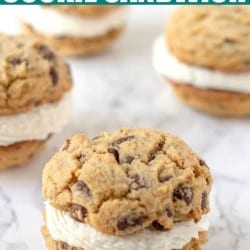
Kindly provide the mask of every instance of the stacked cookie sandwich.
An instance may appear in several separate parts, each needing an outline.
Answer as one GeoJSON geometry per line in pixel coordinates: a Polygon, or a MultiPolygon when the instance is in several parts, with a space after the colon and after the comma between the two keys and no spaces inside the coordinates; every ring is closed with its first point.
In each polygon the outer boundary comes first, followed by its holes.
{"type": "Polygon", "coordinates": [[[72,84],[69,68],[62,58],[58,57],[52,50],[41,42],[35,40],[29,37],[0,35],[0,169],[8,168],[26,163],[39,151],[51,134],[57,132],[67,123],[70,112],[70,92],[72,84]]]}
{"type": "Polygon", "coordinates": [[[199,110],[218,116],[241,116],[250,114],[250,11],[250,7],[246,6],[192,6],[179,8],[171,18],[166,33],[158,38],[154,45],[154,67],[160,73],[169,81],[175,92],[181,99],[191,106],[199,110]]]}
{"type": "Polygon", "coordinates": [[[91,140],[82,135],[77,135],[67,140],[61,149],[47,164],[43,173],[43,193],[46,200],[45,213],[45,225],[42,230],[48,249],[59,250],[67,249],[82,250],[125,250],[129,249],[146,250],[152,250],[156,249],[169,250],[179,249],[186,250],[198,250],[206,242],[208,229],[209,195],[212,182],[210,172],[204,161],[200,158],[180,139],[170,134],[150,129],[128,128],[112,132],[105,132],[91,140]]]}

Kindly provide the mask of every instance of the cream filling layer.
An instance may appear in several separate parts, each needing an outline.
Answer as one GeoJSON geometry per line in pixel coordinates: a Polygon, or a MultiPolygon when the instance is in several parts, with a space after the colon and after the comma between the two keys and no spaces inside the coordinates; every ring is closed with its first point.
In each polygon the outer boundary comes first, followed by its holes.
{"type": "Polygon", "coordinates": [[[179,223],[172,229],[166,232],[150,230],[146,229],[131,235],[121,237],[121,236],[106,235],[96,230],[87,224],[79,222],[71,218],[69,214],[66,212],[61,211],[53,207],[46,201],[46,219],[47,227],[52,238],[57,241],[61,241],[65,242],[71,246],[82,248],[86,250],[129,250],[133,249],[140,250],[153,250],[158,249],[165,250],[180,249],[189,242],[193,238],[199,239],[199,232],[208,230],[209,226],[208,215],[204,216],[198,223],[192,222],[194,221],[179,223]]]}
{"type": "Polygon", "coordinates": [[[43,140],[47,138],[49,134],[59,132],[64,125],[68,122],[70,114],[71,108],[71,93],[66,93],[63,98],[59,101],[55,103],[50,103],[41,105],[30,110],[29,111],[17,114],[0,116],[0,146],[7,146],[19,142],[24,141],[39,140],[43,140]]]}
{"type": "Polygon", "coordinates": [[[30,24],[33,28],[39,32],[52,36],[68,36],[88,38],[92,38],[101,36],[106,34],[113,29],[120,28],[124,25],[127,20],[128,13],[129,11],[128,7],[120,7],[106,14],[96,17],[84,17],[75,15],[65,14],[56,10],[43,8],[39,6],[25,6],[20,8],[19,6],[18,15],[25,23],[30,24]]]}
{"type": "Polygon", "coordinates": [[[231,91],[239,92],[250,93],[250,73],[226,73],[219,71],[209,69],[193,65],[186,64],[177,59],[168,49],[163,34],[155,42],[153,46],[153,65],[156,70],[157,71],[168,78],[180,84],[190,84],[197,87],[207,89],[213,89],[231,91]]]}

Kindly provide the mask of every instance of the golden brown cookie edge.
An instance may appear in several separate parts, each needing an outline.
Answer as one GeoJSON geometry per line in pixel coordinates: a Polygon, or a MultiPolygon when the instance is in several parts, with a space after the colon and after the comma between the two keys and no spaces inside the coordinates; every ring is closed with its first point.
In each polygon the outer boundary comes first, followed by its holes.
{"type": "Polygon", "coordinates": [[[94,38],[88,39],[77,37],[58,37],[48,36],[37,31],[32,27],[28,24],[22,23],[23,31],[27,34],[32,35],[38,38],[43,40],[52,47],[57,50],[57,52],[63,56],[86,57],[97,54],[103,51],[108,48],[110,44],[114,41],[123,33],[124,27],[119,28],[110,30],[109,32],[102,36],[94,38]]]}
{"type": "Polygon", "coordinates": [[[246,116],[250,115],[250,94],[226,91],[222,90],[208,89],[203,89],[195,87],[190,84],[186,84],[178,83],[172,80],[168,80],[174,91],[177,96],[183,101],[187,104],[196,109],[202,111],[211,115],[222,117],[233,117],[246,116]]]}
{"type": "Polygon", "coordinates": [[[45,104],[54,104],[61,101],[65,94],[70,93],[71,91],[71,86],[70,89],[64,92],[58,92],[54,94],[55,95],[49,97],[45,97],[34,105],[31,105],[33,104],[17,107],[11,107],[13,108],[8,107],[4,108],[2,106],[0,109],[0,116],[3,115],[8,115],[12,116],[27,112],[33,109],[34,108],[40,107],[45,104]]]}
{"type": "Polygon", "coordinates": [[[35,140],[33,141],[26,141],[20,142],[7,146],[0,146],[0,155],[1,159],[0,164],[0,171],[3,170],[23,165],[31,161],[37,155],[41,152],[43,148],[46,141],[47,140],[35,140]]]}

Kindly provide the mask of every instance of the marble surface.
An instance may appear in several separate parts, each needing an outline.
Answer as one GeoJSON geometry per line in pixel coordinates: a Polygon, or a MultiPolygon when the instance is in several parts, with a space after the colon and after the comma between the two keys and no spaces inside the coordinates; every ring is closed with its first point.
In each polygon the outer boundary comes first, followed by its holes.
{"type": "Polygon", "coordinates": [[[208,250],[248,250],[250,245],[250,119],[218,119],[193,111],[177,100],[169,87],[157,73],[153,70],[151,62],[151,47],[154,39],[164,28],[166,19],[172,7],[144,7],[133,7],[127,29],[123,37],[108,51],[102,55],[86,59],[69,59],[75,81],[74,94],[74,106],[70,123],[61,134],[55,136],[48,142],[47,149],[36,160],[24,167],[14,169],[0,173],[0,250],[41,250],[45,248],[40,232],[42,221],[43,200],[41,194],[41,173],[44,165],[66,138],[76,133],[82,132],[92,137],[102,130],[111,130],[123,126],[136,126],[151,127],[172,132],[180,136],[196,151],[205,159],[210,167],[214,177],[214,185],[211,200],[212,205],[211,218],[211,225],[209,241],[203,249],[208,250]]]}

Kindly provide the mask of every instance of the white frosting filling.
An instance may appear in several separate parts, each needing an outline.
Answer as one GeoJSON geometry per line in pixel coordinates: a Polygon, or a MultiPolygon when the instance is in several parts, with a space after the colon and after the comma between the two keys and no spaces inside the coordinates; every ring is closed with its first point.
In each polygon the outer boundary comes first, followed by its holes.
{"type": "Polygon", "coordinates": [[[19,17],[26,23],[30,24],[33,28],[39,32],[49,35],[54,36],[74,36],[78,37],[91,38],[100,36],[104,35],[112,29],[118,28],[122,27],[125,23],[127,19],[128,11],[128,7],[120,7],[106,14],[100,16],[94,17],[84,17],[75,15],[65,14],[56,10],[43,8],[39,6],[25,6],[19,8],[18,13],[19,17]]]}
{"type": "Polygon", "coordinates": [[[29,111],[17,114],[0,116],[0,146],[7,146],[17,142],[23,141],[38,140],[43,140],[47,138],[49,134],[59,132],[63,126],[67,123],[70,115],[71,105],[71,97],[70,93],[66,93],[61,100],[55,103],[41,105],[30,110],[29,111]]]}
{"type": "Polygon", "coordinates": [[[199,239],[198,232],[208,230],[209,226],[208,215],[204,216],[198,223],[190,222],[185,222],[177,224],[174,228],[169,231],[158,231],[146,229],[131,235],[121,237],[121,236],[106,235],[96,230],[87,224],[79,222],[71,218],[69,214],[66,212],[61,211],[53,207],[46,201],[46,220],[48,229],[50,234],[54,240],[65,242],[71,246],[83,248],[86,250],[129,250],[133,249],[140,250],[153,250],[158,249],[165,250],[180,249],[189,242],[193,238],[199,239]]]}
{"type": "Polygon", "coordinates": [[[189,65],[184,63],[180,61],[173,55],[172,55],[168,49],[163,34],[155,42],[153,48],[153,63],[154,67],[158,72],[172,80],[182,84],[190,84],[197,87],[201,88],[205,88],[223,90],[241,92],[250,92],[250,73],[226,73],[197,66],[193,65],[189,65]]]}

